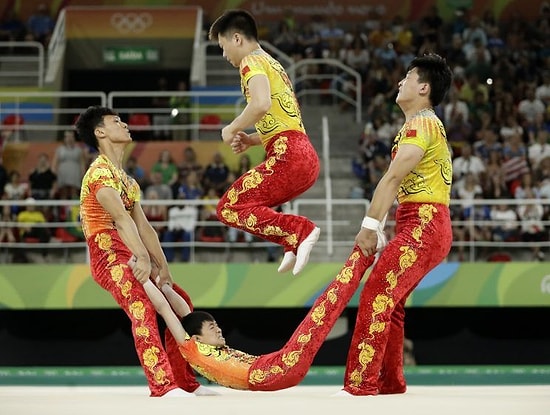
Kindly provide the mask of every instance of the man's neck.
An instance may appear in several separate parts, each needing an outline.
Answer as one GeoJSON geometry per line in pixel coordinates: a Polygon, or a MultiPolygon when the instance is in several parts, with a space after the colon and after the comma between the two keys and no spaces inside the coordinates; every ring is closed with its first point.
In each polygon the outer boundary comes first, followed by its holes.
{"type": "Polygon", "coordinates": [[[100,154],[107,158],[113,165],[119,169],[123,170],[123,165],[124,147],[116,146],[106,146],[106,148],[100,148],[100,154]]]}
{"type": "Polygon", "coordinates": [[[422,101],[422,102],[415,103],[411,103],[411,105],[407,107],[402,109],[402,110],[405,115],[406,121],[410,121],[411,120],[422,112],[428,110],[433,110],[433,108],[430,103],[426,101],[422,101]]]}

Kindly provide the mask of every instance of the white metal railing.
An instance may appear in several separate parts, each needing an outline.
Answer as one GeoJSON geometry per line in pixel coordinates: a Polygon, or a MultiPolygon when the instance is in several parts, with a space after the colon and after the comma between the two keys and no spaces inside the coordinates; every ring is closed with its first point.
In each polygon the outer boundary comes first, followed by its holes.
{"type": "Polygon", "coordinates": [[[30,41],[5,41],[0,43],[0,49],[7,51],[0,54],[0,80],[3,84],[5,79],[8,85],[19,85],[17,79],[25,78],[31,80],[23,82],[27,86],[35,86],[42,87],[44,82],[44,47],[40,42],[30,41]],[[27,53],[21,53],[20,49],[25,49],[36,50],[36,53],[31,54],[27,53]]]}
{"type": "Polygon", "coordinates": [[[212,114],[220,115],[228,114],[233,118],[239,114],[243,109],[244,99],[240,91],[236,90],[234,91],[116,91],[110,92],[107,96],[107,106],[115,108],[118,113],[126,113],[130,114],[141,113],[149,114],[154,117],[155,114],[172,118],[176,115],[183,113],[188,114],[189,118],[189,123],[151,123],[151,125],[142,126],[139,130],[146,131],[190,131],[192,140],[200,140],[201,130],[208,130],[215,131],[220,130],[224,125],[222,121],[220,124],[205,124],[201,123],[201,117],[205,115],[212,114]],[[134,98],[138,99],[155,97],[188,97],[190,103],[189,108],[170,108],[172,107],[161,108],[126,106],[122,101],[129,98],[134,98]],[[201,105],[201,98],[229,98],[232,102],[232,106],[222,105],[211,105],[205,106],[201,105]]]}
{"type": "Polygon", "coordinates": [[[107,102],[107,96],[104,92],[96,91],[81,91],[59,92],[50,91],[32,92],[23,91],[5,92],[0,91],[0,113],[2,119],[7,115],[15,115],[23,118],[23,124],[14,129],[12,141],[19,141],[27,139],[26,132],[34,132],[37,137],[41,132],[40,137],[32,141],[52,141],[56,132],[73,128],[72,120],[88,107],[74,105],[73,102],[82,102],[82,98],[89,98],[89,105],[100,105],[105,106],[107,102]],[[44,116],[52,121],[32,121],[33,116],[44,116]],[[63,124],[58,120],[63,116],[67,116],[72,124],[63,124]],[[42,104],[47,105],[35,106],[29,105],[33,98],[42,104]]]}
{"type": "Polygon", "coordinates": [[[65,7],[60,12],[56,20],[56,24],[50,40],[48,44],[48,62],[46,70],[45,83],[49,84],[54,82],[63,62],[66,43],[65,28],[66,14],[65,7]]]}
{"type": "MultiPolygon", "coordinates": [[[[299,215],[305,207],[315,207],[315,213],[310,213],[309,218],[323,229],[317,249],[323,249],[326,255],[322,255],[321,261],[333,260],[334,247],[351,249],[362,218],[369,204],[368,200],[348,199],[308,199],[302,198],[286,204],[285,211],[299,215]],[[341,219],[335,220],[326,214],[335,207],[339,210],[346,209],[341,219]],[[360,207],[354,214],[349,213],[352,206],[360,207]]],[[[508,241],[482,240],[453,241],[453,248],[467,247],[470,251],[467,260],[472,262],[476,260],[476,253],[483,248],[514,251],[538,247],[544,249],[550,248],[548,233],[550,228],[550,220],[542,221],[546,229],[546,239],[540,242],[508,241]]],[[[251,243],[217,242],[206,242],[195,240],[194,235],[191,242],[162,243],[166,247],[189,247],[191,251],[191,260],[195,260],[197,250],[206,249],[243,250],[264,248],[274,245],[260,239],[251,243]]],[[[62,250],[66,253],[68,249],[77,249],[85,253],[86,245],[84,241],[68,242],[60,242],[54,238],[50,243],[0,242],[1,261],[5,263],[7,254],[18,249],[46,249],[51,251],[62,250]]],[[[543,204],[546,209],[550,209],[550,200],[531,199],[525,200],[508,199],[504,200],[487,200],[474,200],[471,204],[494,206],[501,204],[516,206],[527,204],[543,204]]],[[[142,206],[157,205],[170,206],[193,205],[199,207],[216,204],[216,200],[166,200],[156,201],[142,200],[142,206]]],[[[452,220],[453,229],[466,228],[485,227],[490,229],[504,225],[502,221],[493,220],[477,221],[471,220],[452,220]]],[[[79,205],[79,200],[38,200],[33,204],[40,207],[63,207],[79,205]]],[[[32,226],[54,229],[62,227],[68,228],[80,226],[78,222],[50,222],[42,224],[37,224],[32,226]]],[[[0,229],[7,227],[15,229],[29,225],[3,219],[0,223],[0,229]]],[[[197,221],[197,229],[206,226],[226,228],[220,221],[197,221]]],[[[26,204],[25,200],[18,201],[0,200],[0,207],[18,205],[23,208],[26,204]]],[[[393,233],[394,220],[389,219],[386,224],[386,229],[389,234],[393,233]]],[[[517,227],[521,226],[522,221],[518,220],[505,223],[517,227]]],[[[453,200],[450,206],[462,206],[463,200],[453,200]]],[[[169,222],[150,222],[154,226],[167,226],[169,222]]]]}
{"type": "Polygon", "coordinates": [[[355,107],[355,121],[359,124],[362,120],[362,79],[360,74],[352,68],[335,59],[303,59],[292,64],[288,70],[298,75],[294,78],[294,83],[296,90],[296,94],[299,98],[308,95],[319,95],[330,94],[343,100],[355,107]],[[301,89],[300,85],[305,84],[310,80],[317,81],[330,80],[332,85],[328,89],[305,87],[301,89]],[[312,66],[318,68],[322,66],[334,69],[320,73],[317,70],[312,73],[307,69],[312,66]],[[353,92],[354,98],[339,89],[338,85],[349,88],[353,92]],[[340,73],[347,73],[354,81],[354,83],[346,83],[340,73]],[[340,70],[339,74],[336,70],[340,70]]]}

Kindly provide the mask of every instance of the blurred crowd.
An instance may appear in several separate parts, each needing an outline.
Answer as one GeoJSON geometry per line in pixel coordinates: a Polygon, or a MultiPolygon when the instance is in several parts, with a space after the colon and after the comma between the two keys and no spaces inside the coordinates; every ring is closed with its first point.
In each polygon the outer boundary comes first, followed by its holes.
{"type": "Polygon", "coordinates": [[[6,12],[0,22],[0,41],[35,41],[47,46],[53,32],[55,25],[55,18],[51,16],[51,11],[46,3],[39,3],[34,11],[25,21],[17,15],[14,8],[7,8],[6,12]]]}
{"type": "MultiPolygon", "coordinates": [[[[452,148],[454,181],[451,196],[461,202],[453,207],[453,220],[465,222],[464,226],[455,226],[455,241],[548,241],[550,207],[550,4],[543,3],[538,16],[530,22],[516,15],[504,20],[497,20],[491,10],[476,16],[465,9],[457,9],[451,19],[443,20],[435,6],[417,22],[409,22],[398,16],[388,20],[373,10],[365,21],[352,27],[334,19],[316,16],[307,21],[298,21],[291,11],[287,12],[277,26],[266,31],[265,38],[294,60],[310,58],[336,58],[355,70],[360,76],[366,122],[363,134],[358,138],[358,151],[352,162],[352,168],[359,184],[350,197],[369,197],[388,165],[392,141],[404,120],[395,100],[399,81],[413,58],[426,52],[435,52],[446,58],[454,73],[453,85],[444,103],[436,109],[446,128],[449,143],[452,148]],[[500,225],[467,225],[471,217],[477,221],[501,221],[500,225]],[[484,205],[478,200],[501,200],[498,204],[484,205]],[[509,199],[526,200],[524,204],[506,204],[509,199]]],[[[251,166],[245,155],[238,171],[230,171],[220,154],[214,154],[208,167],[198,165],[192,147],[187,147],[180,160],[174,161],[170,152],[163,152],[150,172],[143,171],[136,159],[129,157],[127,169],[142,185],[144,199],[201,199],[216,200],[232,181],[251,166]]],[[[68,131],[56,154],[44,154],[29,178],[21,178],[18,172],[0,171],[2,198],[16,200],[54,198],[78,198],[79,179],[93,154],[75,143],[68,131]]],[[[151,220],[168,224],[157,227],[161,239],[167,243],[192,237],[189,231],[197,220],[215,220],[214,204],[201,206],[148,205],[146,212],[151,220]]],[[[54,24],[45,5],[41,5],[26,23],[9,14],[0,24],[0,38],[14,40],[30,39],[47,43],[54,24]]],[[[336,73],[330,81],[311,78],[299,84],[296,88],[336,88],[344,94],[354,94],[355,81],[345,73],[336,73]]],[[[200,237],[212,240],[253,241],[250,235],[240,235],[215,227],[204,227],[200,237]]],[[[59,209],[46,209],[45,220],[65,220],[72,215],[59,209]]],[[[14,218],[29,207],[15,205],[10,209],[4,209],[3,216],[14,218]]],[[[532,250],[533,259],[544,260],[544,251],[535,245],[532,250]]],[[[348,101],[333,102],[345,113],[349,109],[348,101]]],[[[321,64],[306,69],[314,73],[328,70],[321,64]]],[[[189,250],[178,252],[183,261],[189,258],[189,250]]],[[[171,260],[177,255],[169,247],[166,253],[171,260]]],[[[13,237],[3,230],[1,236],[4,241],[13,237]]]]}
{"type": "MultiPolygon", "coordinates": [[[[444,21],[435,5],[417,22],[408,22],[397,16],[391,21],[385,20],[374,11],[365,22],[350,29],[333,19],[313,19],[307,24],[298,24],[289,11],[272,35],[272,43],[296,60],[307,58],[336,58],[356,70],[362,81],[361,91],[366,119],[364,131],[358,139],[358,153],[352,162],[352,169],[360,183],[351,196],[370,198],[377,183],[387,167],[393,139],[404,121],[395,101],[398,85],[412,59],[427,52],[435,52],[446,58],[454,74],[452,87],[445,101],[436,110],[446,127],[448,140],[452,149],[454,178],[452,197],[461,201],[461,205],[453,207],[453,220],[502,221],[502,225],[484,226],[455,226],[455,240],[548,242],[549,227],[544,224],[550,217],[550,54],[550,5],[544,2],[536,19],[527,22],[517,14],[506,20],[497,20],[489,9],[482,15],[473,15],[466,9],[457,9],[452,19],[444,21]],[[504,203],[489,207],[472,203],[472,199],[536,199],[536,202],[510,206],[504,203]]],[[[319,82],[314,87],[337,88],[346,95],[355,93],[355,81],[344,72],[328,83],[319,82]]],[[[532,250],[533,259],[543,260],[544,252],[535,245],[532,250]]],[[[340,101],[341,111],[347,111],[348,101],[340,101]]],[[[463,247],[458,254],[463,258],[463,247]]]]}

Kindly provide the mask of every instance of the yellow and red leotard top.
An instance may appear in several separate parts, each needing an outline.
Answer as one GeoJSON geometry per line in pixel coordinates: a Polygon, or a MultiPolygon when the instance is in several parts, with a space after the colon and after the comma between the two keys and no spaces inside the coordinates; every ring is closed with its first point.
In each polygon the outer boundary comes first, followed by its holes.
{"type": "Polygon", "coordinates": [[[122,170],[116,167],[108,158],[103,155],[99,155],[91,164],[84,176],[82,183],[80,198],[80,214],[84,236],[88,239],[100,231],[117,229],[110,214],[101,206],[96,197],[97,192],[104,187],[110,187],[116,190],[120,195],[126,210],[130,213],[133,210],[134,204],[140,200],[140,191],[139,186],[136,181],[122,170]]]}
{"type": "Polygon", "coordinates": [[[299,131],[305,134],[305,129],[303,125],[299,104],[293,91],[292,84],[282,65],[275,59],[262,49],[257,49],[245,57],[240,64],[241,86],[242,92],[248,102],[250,99],[248,84],[252,77],[259,74],[265,75],[268,79],[270,87],[271,99],[271,107],[265,115],[255,124],[255,128],[261,138],[264,148],[266,148],[270,138],[284,131],[292,130],[299,131]]]}
{"type": "Polygon", "coordinates": [[[190,338],[179,345],[179,349],[182,355],[190,364],[194,369],[206,378],[222,386],[242,390],[249,390],[248,374],[251,367],[258,357],[227,347],[216,347],[199,342],[192,338],[190,338]]]}
{"type": "Polygon", "coordinates": [[[412,144],[424,150],[424,156],[415,168],[405,177],[400,186],[397,197],[399,203],[411,202],[424,203],[439,203],[449,206],[452,178],[452,168],[451,153],[447,142],[445,129],[441,121],[430,108],[422,111],[403,125],[394,140],[392,148],[392,161],[401,144],[412,144]]]}

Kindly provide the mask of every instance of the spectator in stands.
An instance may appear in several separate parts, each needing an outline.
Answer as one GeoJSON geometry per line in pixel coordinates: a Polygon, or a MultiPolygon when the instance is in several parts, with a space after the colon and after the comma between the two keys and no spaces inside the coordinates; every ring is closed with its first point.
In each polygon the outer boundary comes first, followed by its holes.
{"type": "Polygon", "coordinates": [[[453,184],[457,186],[461,185],[463,180],[468,175],[466,174],[471,173],[476,183],[478,182],[481,176],[485,171],[485,166],[482,160],[477,156],[472,153],[472,147],[470,143],[464,143],[461,149],[461,155],[453,159],[453,184]]]}
{"type": "Polygon", "coordinates": [[[372,200],[373,194],[377,184],[386,172],[389,165],[389,157],[385,155],[380,154],[376,154],[367,164],[367,176],[364,183],[364,193],[363,197],[368,200],[372,200]]]}
{"type": "Polygon", "coordinates": [[[514,134],[505,141],[503,148],[503,162],[502,167],[505,174],[505,180],[510,194],[513,195],[522,175],[529,172],[529,167],[527,161],[527,151],[525,146],[522,141],[522,137],[518,134],[514,134]]]}
{"type": "Polygon", "coordinates": [[[324,58],[338,58],[338,52],[341,48],[343,44],[344,40],[345,32],[338,24],[336,18],[330,17],[327,24],[323,25],[319,31],[319,35],[321,39],[322,49],[322,54],[324,58]]]}
{"type": "Polygon", "coordinates": [[[147,186],[147,177],[144,169],[139,165],[137,160],[135,156],[129,156],[126,162],[124,169],[128,175],[135,179],[142,189],[147,186]]]}
{"type": "Polygon", "coordinates": [[[191,172],[195,172],[200,181],[202,180],[202,176],[204,168],[197,160],[197,155],[195,149],[191,146],[186,146],[183,152],[183,159],[178,165],[178,171],[180,177],[185,177],[191,172]]]}
{"type": "Polygon", "coordinates": [[[197,172],[191,171],[185,176],[180,178],[176,185],[172,187],[174,199],[178,199],[183,194],[185,199],[190,200],[199,199],[203,196],[204,192],[198,176],[197,172]]]}
{"type": "Polygon", "coordinates": [[[54,199],[57,191],[56,180],[57,182],[57,177],[50,167],[49,156],[45,153],[41,153],[39,156],[37,165],[34,171],[29,175],[30,193],[32,197],[38,200],[45,199],[54,199]]]}
{"type": "Polygon", "coordinates": [[[474,94],[473,99],[469,106],[469,113],[472,115],[470,120],[474,131],[477,131],[483,128],[488,126],[483,124],[487,121],[490,122],[491,114],[493,114],[493,107],[492,103],[483,96],[483,92],[478,90],[474,94]]]}
{"type": "MultiPolygon", "coordinates": [[[[176,249],[172,246],[167,246],[166,243],[181,242],[187,244],[194,240],[195,230],[199,215],[199,209],[197,205],[186,204],[182,205],[174,205],[168,209],[168,226],[162,237],[163,249],[168,262],[174,262],[176,249]]],[[[179,250],[181,255],[180,260],[183,262],[189,262],[190,258],[191,249],[189,245],[184,245],[179,250]]],[[[181,201],[185,199],[185,193],[180,193],[177,200],[181,201]]]]}
{"type": "Polygon", "coordinates": [[[299,31],[297,37],[297,46],[298,50],[304,59],[308,53],[306,50],[310,50],[312,52],[310,54],[312,58],[320,58],[322,54],[322,50],[321,39],[318,32],[315,30],[314,25],[310,21],[298,28],[299,31]]]}
{"type": "Polygon", "coordinates": [[[284,53],[289,56],[294,56],[297,52],[297,35],[293,28],[290,27],[286,20],[281,20],[278,25],[277,33],[275,35],[272,40],[273,45],[284,53]]]}
{"type": "MultiPolygon", "coordinates": [[[[511,134],[510,130],[519,131],[517,120],[518,117],[517,106],[514,100],[514,95],[509,91],[501,91],[503,92],[495,96],[495,103],[494,118],[495,122],[502,125],[501,134],[503,138],[511,134]]],[[[522,128],[520,133],[523,133],[522,128]]]]}
{"type": "Polygon", "coordinates": [[[473,128],[470,122],[463,119],[462,113],[458,112],[454,114],[452,119],[446,124],[447,136],[447,140],[452,150],[452,154],[455,156],[460,156],[462,152],[462,148],[471,141],[471,139],[473,132],[473,128]]]}
{"type": "MultiPolygon", "coordinates": [[[[485,205],[478,205],[473,202],[483,198],[483,190],[477,181],[477,177],[472,173],[468,172],[460,183],[456,185],[453,182],[453,196],[461,201],[458,219],[465,221],[472,220],[477,221],[490,219],[490,209],[485,205]]],[[[474,239],[478,241],[482,240],[489,241],[491,233],[487,227],[469,223],[454,227],[455,239],[463,243],[468,240],[474,239]]],[[[464,260],[465,245],[461,243],[458,247],[459,260],[464,260]]]]}
{"type": "MultiPolygon", "coordinates": [[[[360,77],[361,83],[364,83],[368,69],[370,60],[370,55],[365,43],[360,37],[356,37],[350,45],[340,50],[339,55],[339,59],[348,67],[356,71],[360,77]]],[[[353,99],[355,98],[357,85],[356,79],[346,71],[341,71],[333,80],[331,84],[331,88],[341,92],[353,99]]],[[[340,108],[343,109],[347,108],[348,102],[343,99],[340,104],[340,108]]]]}
{"type": "Polygon", "coordinates": [[[463,71],[467,64],[466,56],[463,49],[463,43],[461,35],[458,32],[452,35],[450,47],[447,51],[447,55],[446,59],[451,67],[455,68],[455,74],[458,67],[458,71],[463,71]]]}
{"type": "Polygon", "coordinates": [[[542,101],[546,107],[550,106],[550,67],[542,74],[542,83],[537,86],[535,92],[535,98],[542,101]]]}
{"type": "Polygon", "coordinates": [[[499,203],[492,207],[490,215],[491,220],[498,223],[492,225],[492,241],[503,242],[512,241],[516,239],[518,235],[518,217],[516,211],[506,203],[499,203]]]}
{"type": "Polygon", "coordinates": [[[493,150],[489,152],[489,156],[485,166],[485,172],[482,176],[481,184],[485,198],[496,199],[509,195],[505,179],[505,172],[502,166],[502,151],[493,150]]]}
{"type": "Polygon", "coordinates": [[[465,74],[467,78],[471,74],[476,74],[480,82],[485,83],[492,82],[493,74],[491,63],[491,54],[483,44],[478,40],[474,44],[474,48],[467,57],[468,64],[465,69],[465,74]]]}
{"type": "MultiPolygon", "coordinates": [[[[47,221],[43,213],[40,209],[37,209],[35,198],[27,198],[24,202],[25,209],[17,214],[17,221],[19,225],[21,240],[26,241],[30,240],[34,241],[35,240],[42,243],[46,243],[50,241],[51,235],[50,231],[47,227],[39,226],[33,226],[35,225],[46,224],[47,221]]],[[[46,249],[43,253],[47,253],[46,249]]]]}
{"type": "Polygon", "coordinates": [[[16,13],[14,8],[8,8],[8,9],[3,18],[0,22],[0,41],[21,41],[25,38],[26,32],[26,27],[23,21],[19,19],[16,13]]]}
{"type": "Polygon", "coordinates": [[[37,5],[36,12],[29,16],[26,26],[28,32],[32,37],[32,39],[41,43],[47,46],[50,37],[53,32],[55,25],[54,19],[50,16],[50,12],[47,5],[44,2],[37,5]]]}
{"type": "MultiPolygon", "coordinates": [[[[0,243],[6,242],[8,243],[12,243],[16,242],[18,238],[17,238],[14,226],[6,225],[0,225],[0,243]]],[[[1,209],[2,213],[0,217],[0,222],[10,222],[14,223],[17,219],[16,215],[12,213],[11,207],[8,205],[3,205],[1,209]]]]}
{"type": "Polygon", "coordinates": [[[165,149],[161,151],[158,161],[152,166],[151,171],[151,176],[157,172],[161,174],[162,183],[171,186],[177,181],[178,175],[178,171],[177,167],[172,158],[170,151],[165,149]]]}
{"type": "MultiPolygon", "coordinates": [[[[57,178],[57,189],[71,195],[79,195],[83,175],[86,166],[84,149],[76,141],[74,130],[65,130],[62,143],[56,148],[52,162],[52,170],[55,174],[57,178]]],[[[68,197],[72,199],[74,197],[68,197]]]]}
{"type": "Polygon", "coordinates": [[[524,133],[524,129],[519,123],[516,115],[511,114],[507,116],[502,125],[499,132],[500,136],[505,144],[507,143],[510,137],[515,136],[522,138],[524,133]]]}
{"type": "Polygon", "coordinates": [[[466,76],[464,85],[460,88],[459,97],[460,99],[470,105],[473,101],[476,91],[482,92],[484,102],[488,101],[489,97],[489,93],[488,88],[486,84],[481,82],[478,75],[474,72],[466,76]]]}
{"type": "MultiPolygon", "coordinates": [[[[530,203],[520,204],[517,209],[518,216],[521,223],[521,240],[525,242],[539,242],[548,241],[548,230],[546,230],[543,222],[544,214],[544,209],[542,203],[538,202],[530,203]]],[[[543,261],[545,257],[544,253],[539,245],[536,245],[531,247],[533,259],[543,261]]],[[[532,188],[527,188],[523,196],[523,199],[537,199],[537,195],[533,192],[532,188]]]]}
{"type": "MultiPolygon", "coordinates": [[[[535,181],[538,186],[541,199],[546,199],[550,202],[550,157],[547,157],[540,161],[538,168],[535,171],[535,181]]],[[[547,206],[545,213],[548,219],[550,219],[550,216],[547,215],[550,214],[550,206],[547,206]]]]}
{"type": "Polygon", "coordinates": [[[220,226],[216,209],[220,199],[219,195],[216,189],[212,187],[207,189],[201,199],[201,200],[209,202],[202,205],[200,209],[200,217],[201,221],[212,222],[216,222],[212,225],[204,225],[200,230],[199,235],[199,239],[203,241],[224,241],[226,238],[224,226],[220,226]]]}
{"type": "Polygon", "coordinates": [[[518,107],[518,111],[520,118],[520,124],[526,129],[535,125],[537,120],[542,118],[546,111],[546,107],[542,100],[536,97],[535,92],[535,86],[531,84],[526,87],[524,98],[519,102],[518,107]]]}
{"type": "Polygon", "coordinates": [[[146,193],[146,197],[143,200],[148,202],[143,204],[143,211],[147,219],[151,224],[157,233],[160,240],[162,240],[163,234],[166,228],[166,224],[158,223],[156,222],[166,222],[168,219],[168,213],[167,205],[163,204],[155,204],[155,202],[160,200],[158,193],[153,189],[146,193]]]}
{"type": "Polygon", "coordinates": [[[452,87],[450,91],[449,90],[448,101],[444,107],[444,116],[443,118],[446,125],[455,122],[457,115],[461,113],[461,120],[468,123],[469,117],[469,110],[468,106],[466,102],[460,99],[458,90],[456,87],[452,87]]]}
{"type": "Polygon", "coordinates": [[[217,152],[212,156],[212,162],[207,166],[205,170],[202,178],[202,182],[203,188],[208,189],[214,189],[217,193],[219,197],[222,193],[226,184],[230,171],[229,167],[227,166],[221,153],[217,152]]]}
{"type": "Polygon", "coordinates": [[[490,153],[494,151],[502,154],[502,143],[498,142],[499,137],[498,128],[491,126],[487,127],[477,131],[477,139],[474,144],[474,154],[481,159],[484,164],[488,164],[490,157],[490,153]]]}
{"type": "Polygon", "coordinates": [[[436,5],[432,5],[428,10],[425,16],[422,17],[420,23],[420,31],[419,35],[423,38],[428,38],[432,41],[437,45],[441,45],[443,42],[442,35],[442,31],[444,23],[442,18],[436,5]]]}
{"type": "Polygon", "coordinates": [[[166,184],[162,183],[162,174],[159,170],[151,173],[151,181],[149,185],[145,189],[145,197],[149,199],[149,193],[153,190],[157,195],[160,200],[169,200],[173,198],[172,189],[166,184]]]}
{"type": "Polygon", "coordinates": [[[241,154],[238,160],[238,164],[237,169],[233,172],[235,173],[235,177],[238,177],[246,173],[253,167],[252,164],[250,156],[248,154],[244,153],[245,154],[241,154]]]}
{"type": "Polygon", "coordinates": [[[20,204],[17,201],[21,202],[26,198],[30,196],[29,186],[27,182],[21,182],[20,172],[14,170],[9,173],[9,179],[8,183],[4,186],[4,193],[5,199],[11,200],[15,201],[11,208],[13,214],[18,214],[21,208],[20,204]]]}
{"type": "Polygon", "coordinates": [[[521,176],[520,182],[515,189],[514,198],[519,199],[523,199],[527,198],[527,193],[534,195],[534,197],[539,198],[540,194],[539,189],[533,179],[533,174],[529,171],[521,176]]]}

